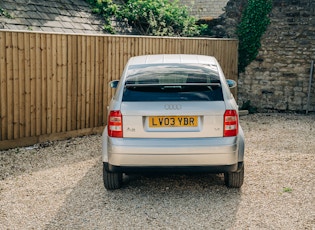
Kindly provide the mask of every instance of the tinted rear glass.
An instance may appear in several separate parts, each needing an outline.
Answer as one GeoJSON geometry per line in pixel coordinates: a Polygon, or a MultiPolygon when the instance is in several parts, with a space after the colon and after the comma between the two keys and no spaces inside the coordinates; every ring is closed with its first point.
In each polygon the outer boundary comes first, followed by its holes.
{"type": "Polygon", "coordinates": [[[161,64],[151,65],[134,65],[129,68],[127,72],[127,76],[124,88],[123,101],[222,101],[223,99],[222,90],[219,78],[219,74],[216,66],[212,65],[190,64],[161,64]]]}

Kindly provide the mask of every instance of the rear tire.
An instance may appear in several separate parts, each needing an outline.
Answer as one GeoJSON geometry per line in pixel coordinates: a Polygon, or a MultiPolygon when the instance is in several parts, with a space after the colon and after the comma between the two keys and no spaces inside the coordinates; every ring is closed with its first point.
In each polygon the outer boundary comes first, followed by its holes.
{"type": "Polygon", "coordinates": [[[110,172],[105,169],[105,167],[103,167],[103,177],[104,187],[108,190],[113,190],[121,188],[122,184],[122,173],[120,173],[110,172]]]}
{"type": "Polygon", "coordinates": [[[225,183],[226,186],[232,188],[239,188],[243,185],[244,179],[244,164],[242,164],[240,169],[237,170],[239,171],[233,172],[224,173],[224,177],[225,183]]]}

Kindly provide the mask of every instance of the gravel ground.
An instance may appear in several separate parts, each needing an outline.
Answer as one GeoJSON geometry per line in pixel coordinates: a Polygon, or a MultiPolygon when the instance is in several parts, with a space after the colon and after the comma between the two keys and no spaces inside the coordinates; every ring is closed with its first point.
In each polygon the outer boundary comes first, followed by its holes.
{"type": "Polygon", "coordinates": [[[245,183],[241,189],[229,189],[224,186],[223,175],[202,174],[186,175],[136,175],[125,177],[125,186],[120,190],[109,192],[104,189],[102,182],[101,139],[98,135],[78,138],[0,152],[0,229],[315,229],[315,115],[273,114],[256,114],[241,117],[241,123],[245,132],[246,140],[245,183]]]}

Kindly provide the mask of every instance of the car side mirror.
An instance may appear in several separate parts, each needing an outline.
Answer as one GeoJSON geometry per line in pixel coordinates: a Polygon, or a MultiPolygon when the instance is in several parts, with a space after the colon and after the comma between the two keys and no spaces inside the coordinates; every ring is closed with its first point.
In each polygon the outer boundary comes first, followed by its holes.
{"type": "Polygon", "coordinates": [[[111,88],[116,89],[118,85],[119,81],[120,80],[112,80],[114,81],[110,81],[109,84],[111,88]]]}
{"type": "Polygon", "coordinates": [[[230,89],[231,87],[231,89],[236,87],[237,85],[236,81],[229,79],[226,80],[226,81],[229,87],[230,89]]]}

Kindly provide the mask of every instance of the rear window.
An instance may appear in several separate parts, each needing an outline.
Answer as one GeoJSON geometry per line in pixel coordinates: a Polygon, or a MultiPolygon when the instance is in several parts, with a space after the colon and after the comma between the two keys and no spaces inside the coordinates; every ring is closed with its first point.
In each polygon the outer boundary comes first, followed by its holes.
{"type": "Polygon", "coordinates": [[[134,65],[130,66],[127,72],[126,82],[124,86],[123,101],[222,101],[223,99],[222,90],[218,71],[216,65],[188,64],[147,64],[145,65],[134,65]]]}

